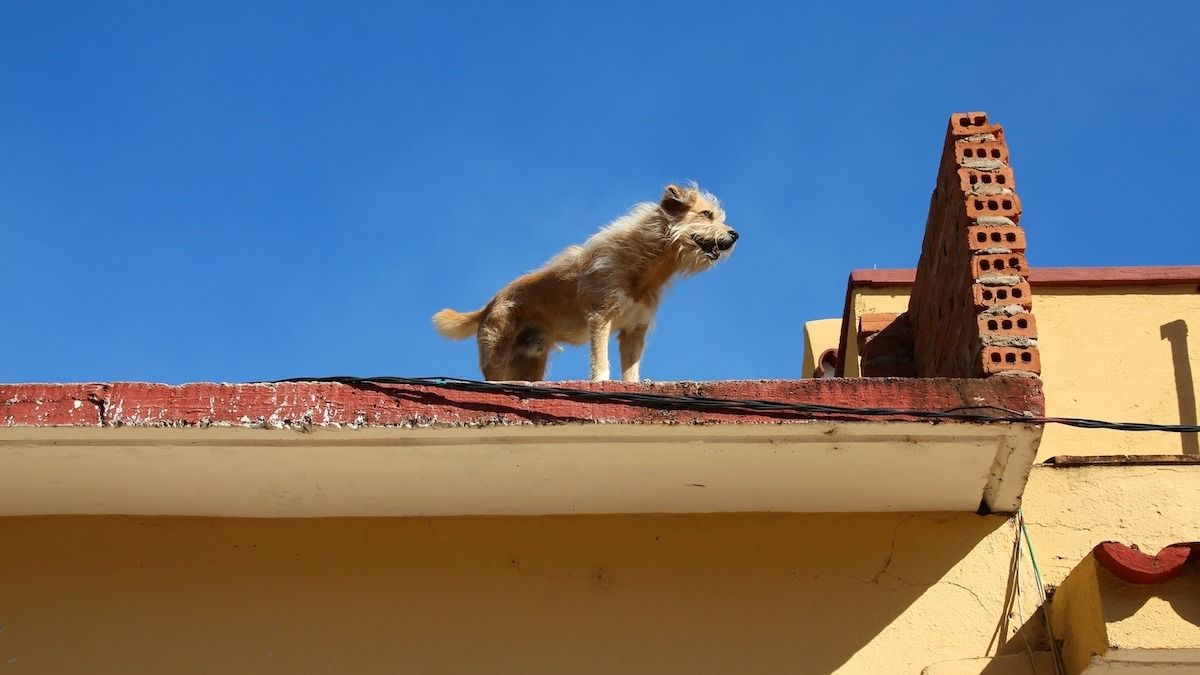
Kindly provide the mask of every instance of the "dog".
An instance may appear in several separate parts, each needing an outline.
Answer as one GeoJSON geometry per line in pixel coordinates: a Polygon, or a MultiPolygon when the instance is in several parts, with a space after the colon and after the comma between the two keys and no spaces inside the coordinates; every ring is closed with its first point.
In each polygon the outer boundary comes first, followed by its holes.
{"type": "Polygon", "coordinates": [[[740,235],[725,222],[725,214],[716,197],[695,185],[685,186],[667,185],[659,203],[641,203],[579,245],[569,246],[539,269],[519,277],[500,290],[484,308],[467,313],[444,308],[432,317],[436,330],[450,340],[476,336],[481,370],[488,381],[532,381],[544,379],[549,352],[560,343],[591,344],[590,377],[595,381],[610,379],[609,342],[611,332],[618,331],[622,381],[638,382],[646,335],[668,282],[677,275],[686,276],[706,270],[731,253],[740,235]]]}

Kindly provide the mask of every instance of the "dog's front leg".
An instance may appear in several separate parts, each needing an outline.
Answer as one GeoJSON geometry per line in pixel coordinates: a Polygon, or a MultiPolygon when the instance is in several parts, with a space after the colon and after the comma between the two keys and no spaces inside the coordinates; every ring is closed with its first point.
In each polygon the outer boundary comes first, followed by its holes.
{"type": "Polygon", "coordinates": [[[610,367],[608,351],[608,345],[611,332],[611,320],[607,316],[595,315],[589,319],[591,358],[590,376],[592,381],[601,381],[610,379],[610,367]]]}
{"type": "Polygon", "coordinates": [[[647,330],[646,326],[622,329],[618,338],[620,352],[622,372],[622,380],[626,382],[638,382],[640,378],[639,372],[641,359],[643,354],[645,337],[647,330]]]}

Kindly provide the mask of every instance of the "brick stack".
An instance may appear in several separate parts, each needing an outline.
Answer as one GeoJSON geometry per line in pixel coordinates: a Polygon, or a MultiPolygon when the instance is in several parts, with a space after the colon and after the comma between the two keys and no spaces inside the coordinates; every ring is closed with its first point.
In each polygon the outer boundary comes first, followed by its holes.
{"type": "Polygon", "coordinates": [[[1021,212],[1002,126],[990,123],[984,112],[958,113],[951,117],[935,188],[931,200],[924,241],[908,311],[913,333],[913,356],[918,377],[978,377],[1002,373],[1040,373],[1040,366],[1025,250],[1025,234],[1019,223],[1021,212]]]}
{"type": "Polygon", "coordinates": [[[874,313],[860,315],[857,333],[858,345],[861,362],[860,370],[863,377],[911,377],[916,375],[913,357],[913,344],[912,331],[906,314],[874,313]]]}

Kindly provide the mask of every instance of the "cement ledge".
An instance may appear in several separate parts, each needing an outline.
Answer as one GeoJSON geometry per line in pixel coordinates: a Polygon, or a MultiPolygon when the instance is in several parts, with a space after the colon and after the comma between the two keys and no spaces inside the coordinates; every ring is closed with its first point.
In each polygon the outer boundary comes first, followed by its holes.
{"type": "MultiPolygon", "coordinates": [[[[1010,512],[1018,508],[1042,432],[1039,424],[919,421],[902,416],[813,420],[793,413],[729,413],[658,409],[627,404],[416,386],[367,386],[304,382],[281,384],[195,384],[175,386],[136,383],[0,385],[0,515],[99,514],[277,517],[784,512],[970,511],[1010,512]]],[[[1041,383],[1034,379],[940,380],[874,379],[687,383],[570,383],[574,387],[591,391],[649,392],[848,406],[933,410],[988,404],[1041,415],[1041,383]]]]}

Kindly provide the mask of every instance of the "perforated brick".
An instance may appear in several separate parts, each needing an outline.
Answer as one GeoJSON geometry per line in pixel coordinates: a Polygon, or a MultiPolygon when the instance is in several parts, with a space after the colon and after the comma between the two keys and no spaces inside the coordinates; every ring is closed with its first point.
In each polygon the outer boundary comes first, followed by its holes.
{"type": "Polygon", "coordinates": [[[1012,251],[1024,251],[1026,247],[1026,239],[1024,231],[1020,226],[1011,226],[1007,225],[993,226],[972,225],[967,227],[967,236],[969,248],[972,252],[995,248],[1003,248],[1012,251]]]}
{"type": "Polygon", "coordinates": [[[981,254],[972,256],[971,261],[972,277],[977,278],[995,275],[1013,275],[1026,276],[1028,272],[1028,265],[1023,253],[1015,253],[989,254],[981,254]]]}
{"type": "Polygon", "coordinates": [[[959,168],[957,172],[959,179],[959,186],[962,192],[969,194],[998,194],[1000,190],[1015,190],[1015,179],[1010,168],[1005,167],[992,171],[969,168],[959,168]]]}
{"type": "Polygon", "coordinates": [[[997,337],[1037,338],[1037,332],[1036,320],[1032,313],[1016,313],[1011,315],[1003,314],[982,314],[978,316],[978,328],[981,335],[987,335],[997,337]]]}
{"type": "Polygon", "coordinates": [[[1015,220],[1019,217],[1021,210],[1020,199],[1014,194],[1009,195],[968,195],[965,199],[966,214],[970,219],[975,220],[981,217],[996,216],[1006,217],[1015,220]]]}
{"type": "Polygon", "coordinates": [[[978,283],[973,285],[974,302],[976,308],[983,309],[999,306],[1018,305],[1030,310],[1032,306],[1032,295],[1029,284],[1022,280],[1019,284],[1011,285],[989,285],[978,283]]]}
{"type": "Polygon", "coordinates": [[[959,165],[968,164],[982,160],[991,160],[1004,163],[1009,161],[1009,153],[1007,145],[1001,141],[985,141],[981,142],[957,142],[954,149],[955,155],[955,162],[959,165]]]}
{"type": "Polygon", "coordinates": [[[981,367],[985,374],[993,374],[1013,370],[1037,373],[1041,373],[1040,360],[1040,355],[1036,347],[987,346],[982,349],[980,357],[981,367]]]}

